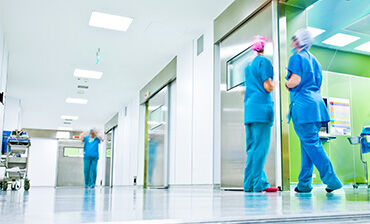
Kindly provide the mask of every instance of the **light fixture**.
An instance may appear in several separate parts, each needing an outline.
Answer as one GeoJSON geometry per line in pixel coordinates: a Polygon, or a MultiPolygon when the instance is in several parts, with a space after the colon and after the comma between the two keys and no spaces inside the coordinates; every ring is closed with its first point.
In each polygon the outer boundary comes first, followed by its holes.
{"type": "Polygon", "coordinates": [[[323,41],[322,43],[335,46],[343,47],[361,38],[359,38],[359,37],[346,34],[340,33],[338,33],[323,41]]]}
{"type": "Polygon", "coordinates": [[[58,127],[57,130],[66,131],[71,131],[74,129],[71,127],[58,127]]]}
{"type": "Polygon", "coordinates": [[[88,100],[87,99],[77,98],[67,98],[66,101],[66,103],[82,104],[87,104],[88,102],[88,100]]]}
{"type": "Polygon", "coordinates": [[[307,27],[307,29],[310,33],[312,37],[313,38],[314,38],[319,35],[325,32],[326,30],[321,29],[313,27],[307,27]]]}
{"type": "Polygon", "coordinates": [[[366,52],[370,52],[370,41],[369,41],[365,43],[360,45],[359,46],[355,48],[357,50],[366,52]]]}
{"type": "Polygon", "coordinates": [[[63,115],[62,114],[61,119],[68,120],[77,120],[78,118],[78,116],[63,115]]]}
{"type": "Polygon", "coordinates": [[[98,71],[85,70],[81,69],[75,69],[74,74],[74,76],[81,78],[98,79],[100,79],[102,77],[103,73],[98,71]]]}
{"type": "Polygon", "coordinates": [[[119,31],[127,31],[133,20],[132,18],[120,16],[109,14],[98,12],[92,12],[89,23],[90,26],[101,28],[114,30],[119,31]]]}
{"type": "Polygon", "coordinates": [[[70,132],[64,131],[57,131],[56,134],[56,138],[61,139],[69,139],[70,137],[70,132]]]}

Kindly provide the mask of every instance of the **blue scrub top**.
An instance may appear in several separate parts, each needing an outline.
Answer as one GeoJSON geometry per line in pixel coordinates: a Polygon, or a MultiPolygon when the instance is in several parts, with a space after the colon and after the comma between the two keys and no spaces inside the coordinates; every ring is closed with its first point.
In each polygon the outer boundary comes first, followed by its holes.
{"type": "Polygon", "coordinates": [[[92,139],[91,140],[90,136],[85,136],[83,141],[84,143],[84,158],[99,158],[99,149],[100,139],[96,137],[92,139]]]}
{"type": "Polygon", "coordinates": [[[294,73],[301,77],[301,81],[299,85],[294,88],[290,89],[290,110],[288,116],[288,120],[292,119],[294,123],[300,124],[304,123],[325,122],[329,122],[330,118],[325,104],[321,95],[320,89],[322,84],[322,71],[321,66],[315,57],[305,49],[298,53],[294,53],[289,60],[287,80],[289,80],[292,73],[294,73]]]}
{"type": "Polygon", "coordinates": [[[244,124],[253,123],[273,123],[274,117],[274,106],[271,93],[266,91],[264,88],[263,83],[270,78],[273,79],[273,67],[270,61],[266,58],[259,55],[257,55],[250,64],[246,66],[245,71],[245,80],[244,84],[246,87],[244,101],[244,124]]]}

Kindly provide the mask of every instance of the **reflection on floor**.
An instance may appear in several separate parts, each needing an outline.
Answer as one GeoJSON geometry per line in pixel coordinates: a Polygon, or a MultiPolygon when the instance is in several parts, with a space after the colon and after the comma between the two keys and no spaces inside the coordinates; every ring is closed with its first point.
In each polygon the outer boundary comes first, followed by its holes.
{"type": "Polygon", "coordinates": [[[154,189],[148,190],[131,187],[99,188],[87,190],[80,188],[43,188],[31,187],[30,192],[18,191],[0,192],[0,223],[70,223],[111,222],[137,220],[163,220],[155,223],[165,223],[164,219],[173,220],[167,223],[176,223],[193,221],[228,220],[249,220],[257,218],[269,219],[274,218],[311,216],[324,215],[332,217],[337,214],[360,213],[368,213],[370,209],[369,197],[370,193],[366,188],[353,189],[348,187],[333,194],[326,194],[323,188],[316,188],[312,193],[298,194],[291,192],[265,193],[246,193],[235,191],[228,191],[214,190],[210,187],[176,187],[165,190],[154,189]]]}

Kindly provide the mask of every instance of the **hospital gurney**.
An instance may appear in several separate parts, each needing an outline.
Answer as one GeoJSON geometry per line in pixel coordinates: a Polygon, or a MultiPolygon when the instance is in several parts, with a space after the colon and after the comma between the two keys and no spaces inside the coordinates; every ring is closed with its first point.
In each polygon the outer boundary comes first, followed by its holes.
{"type": "Polygon", "coordinates": [[[26,191],[30,189],[30,182],[27,176],[28,171],[28,167],[29,149],[31,144],[28,136],[26,132],[16,130],[12,131],[10,136],[5,136],[3,142],[6,144],[3,144],[3,153],[1,156],[1,160],[0,165],[5,167],[5,171],[4,178],[0,182],[0,188],[5,191],[7,190],[9,183],[12,190],[16,190],[20,189],[23,181],[24,185],[23,186],[26,191]]]}
{"type": "MultiPolygon", "coordinates": [[[[365,171],[365,177],[368,188],[370,188],[368,180],[368,172],[367,161],[364,160],[362,155],[370,152],[370,126],[367,126],[363,128],[361,133],[360,136],[350,137],[348,139],[351,145],[361,144],[360,157],[361,161],[364,165],[365,171]]],[[[356,184],[354,184],[354,188],[356,188],[359,186],[356,184]]]]}

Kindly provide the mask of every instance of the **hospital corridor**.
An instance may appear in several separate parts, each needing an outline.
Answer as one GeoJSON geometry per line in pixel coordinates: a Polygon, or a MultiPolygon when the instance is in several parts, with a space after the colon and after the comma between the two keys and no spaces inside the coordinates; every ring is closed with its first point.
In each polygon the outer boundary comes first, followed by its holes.
{"type": "Polygon", "coordinates": [[[370,0],[152,0],[129,1],[98,0],[60,1],[32,0],[0,0],[0,190],[0,224],[89,223],[109,224],[258,223],[370,223],[370,0]]]}

